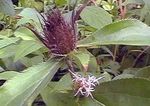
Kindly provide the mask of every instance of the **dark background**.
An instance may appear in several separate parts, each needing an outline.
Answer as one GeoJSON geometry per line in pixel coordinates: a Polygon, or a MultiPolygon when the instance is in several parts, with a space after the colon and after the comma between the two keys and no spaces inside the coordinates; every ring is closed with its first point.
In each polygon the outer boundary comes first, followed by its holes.
{"type": "Polygon", "coordinates": [[[12,0],[13,4],[18,5],[18,1],[20,0],[12,0]]]}

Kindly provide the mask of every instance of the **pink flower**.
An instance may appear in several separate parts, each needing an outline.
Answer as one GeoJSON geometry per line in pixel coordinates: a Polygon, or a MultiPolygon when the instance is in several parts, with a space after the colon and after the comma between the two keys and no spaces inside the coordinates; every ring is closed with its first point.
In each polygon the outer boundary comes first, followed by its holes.
{"type": "Polygon", "coordinates": [[[73,80],[71,81],[73,81],[76,86],[77,84],[77,88],[75,88],[76,92],[74,96],[81,95],[86,97],[90,97],[89,96],[93,98],[92,93],[91,92],[95,91],[95,87],[99,84],[99,80],[105,77],[101,77],[97,78],[96,77],[92,75],[88,75],[87,77],[84,77],[76,73],[74,73],[69,70],[69,71],[73,76],[73,80]]]}

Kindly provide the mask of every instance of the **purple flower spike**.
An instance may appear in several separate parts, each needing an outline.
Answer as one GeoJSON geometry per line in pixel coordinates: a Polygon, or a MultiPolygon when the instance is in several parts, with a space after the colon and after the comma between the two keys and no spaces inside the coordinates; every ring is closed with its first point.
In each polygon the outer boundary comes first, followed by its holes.
{"type": "Polygon", "coordinates": [[[58,9],[55,9],[54,11],[53,9],[51,13],[46,13],[45,15],[43,29],[44,39],[43,37],[43,42],[46,46],[47,47],[49,48],[52,54],[59,55],[63,55],[67,54],[75,49],[76,45],[76,36],[75,36],[73,27],[68,23],[65,21],[60,12],[58,9]]]}
{"type": "Polygon", "coordinates": [[[65,20],[61,13],[58,9],[55,9],[51,11],[49,11],[43,15],[42,15],[44,23],[41,23],[41,25],[43,30],[44,31],[39,33],[33,26],[25,26],[29,29],[34,33],[37,37],[49,50],[53,55],[58,56],[64,56],[72,51],[76,48],[77,37],[76,24],[76,20],[78,19],[81,12],[86,6],[87,5],[91,2],[91,0],[87,0],[85,4],[81,5],[77,10],[73,10],[72,12],[72,16],[69,20],[65,20]]]}

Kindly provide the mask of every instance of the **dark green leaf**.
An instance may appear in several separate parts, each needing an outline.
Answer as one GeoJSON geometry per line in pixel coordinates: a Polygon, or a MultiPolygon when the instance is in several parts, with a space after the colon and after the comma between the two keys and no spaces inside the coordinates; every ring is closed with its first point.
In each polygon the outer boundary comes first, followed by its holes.
{"type": "Polygon", "coordinates": [[[99,85],[94,93],[94,95],[95,99],[101,102],[107,106],[149,106],[150,102],[150,81],[145,79],[131,78],[130,79],[126,79],[116,80],[108,82],[103,83],[99,85]]]}
{"type": "Polygon", "coordinates": [[[137,74],[136,72],[135,77],[138,77],[150,79],[150,66],[146,66],[148,67],[145,67],[137,71],[137,74]]]}
{"type": "Polygon", "coordinates": [[[53,87],[50,85],[46,87],[41,93],[43,99],[47,106],[71,106],[69,105],[73,106],[77,106],[76,102],[75,104],[75,99],[73,93],[72,94],[70,93],[62,93],[54,92],[52,91],[53,87]]]}
{"type": "Polygon", "coordinates": [[[88,98],[81,98],[79,102],[80,105],[78,106],[105,106],[105,105],[94,99],[88,98]]]}
{"type": "Polygon", "coordinates": [[[69,105],[74,106],[106,106],[104,105],[98,101],[94,100],[93,100],[90,98],[81,98],[83,99],[75,100],[78,99],[74,97],[73,92],[71,93],[72,92],[63,93],[57,92],[53,92],[53,90],[54,84],[57,84],[55,83],[53,84],[54,83],[49,83],[51,84],[45,88],[42,92],[41,94],[43,99],[47,106],[71,106],[69,105]]]}
{"type": "Polygon", "coordinates": [[[69,91],[67,90],[72,90],[73,88],[72,89],[73,84],[70,74],[67,74],[61,78],[57,84],[56,82],[56,86],[54,88],[55,91],[64,92],[69,91]]]}

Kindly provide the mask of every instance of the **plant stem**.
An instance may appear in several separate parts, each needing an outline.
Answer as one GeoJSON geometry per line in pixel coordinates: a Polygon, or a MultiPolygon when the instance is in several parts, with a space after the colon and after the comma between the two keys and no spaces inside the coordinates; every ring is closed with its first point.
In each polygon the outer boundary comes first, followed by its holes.
{"type": "Polygon", "coordinates": [[[66,63],[70,71],[69,72],[72,78],[73,78],[72,73],[75,73],[74,69],[72,62],[69,58],[66,58],[66,63]],[[70,72],[71,71],[71,72],[70,72]]]}
{"type": "Polygon", "coordinates": [[[116,59],[118,48],[120,46],[116,45],[115,46],[113,59],[114,63],[116,60],[116,59]]]}

